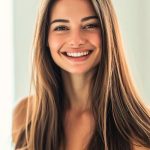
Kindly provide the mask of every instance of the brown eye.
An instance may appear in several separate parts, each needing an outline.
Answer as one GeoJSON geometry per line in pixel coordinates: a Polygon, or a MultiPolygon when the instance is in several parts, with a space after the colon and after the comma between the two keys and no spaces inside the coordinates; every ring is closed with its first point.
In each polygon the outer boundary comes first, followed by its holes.
{"type": "Polygon", "coordinates": [[[91,30],[95,29],[99,27],[99,24],[95,23],[97,24],[89,24],[85,26],[82,27],[82,29],[87,30],[91,30]]]}
{"type": "Polygon", "coordinates": [[[69,28],[65,26],[59,26],[55,28],[54,27],[54,31],[64,31],[69,30],[69,28]]]}

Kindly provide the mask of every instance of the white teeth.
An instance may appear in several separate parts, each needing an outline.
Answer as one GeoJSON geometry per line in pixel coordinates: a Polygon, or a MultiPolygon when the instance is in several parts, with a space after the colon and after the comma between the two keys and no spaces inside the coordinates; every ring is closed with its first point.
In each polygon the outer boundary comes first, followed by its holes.
{"type": "Polygon", "coordinates": [[[65,53],[69,56],[75,57],[79,57],[84,56],[89,54],[89,51],[85,51],[87,52],[81,52],[75,53],[69,52],[65,53]]]}

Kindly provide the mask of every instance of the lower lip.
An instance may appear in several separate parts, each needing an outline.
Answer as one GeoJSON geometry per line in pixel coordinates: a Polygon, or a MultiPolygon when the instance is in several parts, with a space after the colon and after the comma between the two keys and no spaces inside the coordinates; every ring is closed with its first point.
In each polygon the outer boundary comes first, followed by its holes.
{"type": "Polygon", "coordinates": [[[69,60],[73,62],[82,62],[88,59],[92,53],[91,51],[90,54],[83,56],[79,57],[75,57],[67,56],[63,54],[63,56],[64,56],[69,60]]]}

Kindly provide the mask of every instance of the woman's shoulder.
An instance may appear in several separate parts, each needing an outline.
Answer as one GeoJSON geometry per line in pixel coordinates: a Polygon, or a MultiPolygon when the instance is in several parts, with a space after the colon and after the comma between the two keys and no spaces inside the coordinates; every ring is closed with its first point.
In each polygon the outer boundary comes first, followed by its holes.
{"type": "Polygon", "coordinates": [[[19,101],[15,106],[13,112],[13,120],[16,121],[12,123],[15,123],[17,126],[19,122],[20,125],[21,124],[25,118],[27,112],[28,98],[29,97],[24,97],[26,98],[23,98],[20,100],[19,101]]]}
{"type": "MultiPolygon", "coordinates": [[[[133,150],[150,150],[150,148],[143,147],[142,145],[137,142],[133,140],[132,142],[133,146],[133,150]]],[[[150,117],[150,106],[146,107],[147,109],[148,114],[150,117]]]]}
{"type": "Polygon", "coordinates": [[[23,98],[20,100],[19,101],[14,108],[13,112],[12,121],[12,136],[13,142],[15,142],[19,134],[25,127],[27,114],[28,102],[29,98],[28,97],[24,97],[26,98],[23,98]]]}
{"type": "Polygon", "coordinates": [[[150,148],[143,147],[142,145],[137,143],[138,142],[133,142],[133,150],[150,150],[150,148]]]}

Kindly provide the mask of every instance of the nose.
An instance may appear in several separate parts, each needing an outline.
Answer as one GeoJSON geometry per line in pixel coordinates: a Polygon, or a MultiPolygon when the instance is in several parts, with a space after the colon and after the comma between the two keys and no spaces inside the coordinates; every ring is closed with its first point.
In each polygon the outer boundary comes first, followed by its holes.
{"type": "Polygon", "coordinates": [[[69,46],[71,46],[73,48],[77,48],[85,44],[86,42],[86,38],[82,32],[83,31],[76,31],[78,30],[74,31],[71,33],[70,32],[69,43],[68,41],[69,46]]]}

